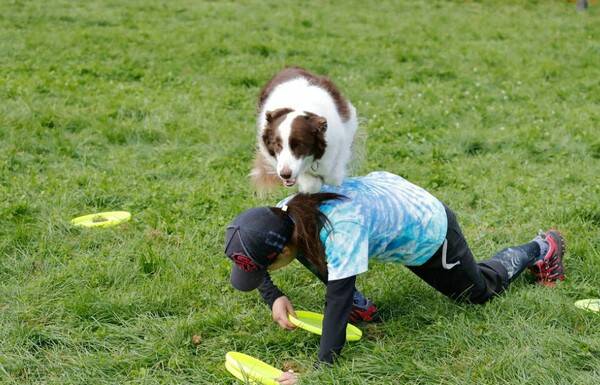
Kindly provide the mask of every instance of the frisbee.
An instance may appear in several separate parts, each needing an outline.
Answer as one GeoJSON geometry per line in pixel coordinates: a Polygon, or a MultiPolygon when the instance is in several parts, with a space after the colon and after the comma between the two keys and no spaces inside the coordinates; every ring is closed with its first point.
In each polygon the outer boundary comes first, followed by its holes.
{"type": "Polygon", "coordinates": [[[591,311],[596,312],[600,312],[600,299],[582,299],[584,300],[579,300],[575,302],[575,306],[582,309],[591,311]]]}
{"type": "Polygon", "coordinates": [[[225,366],[228,371],[237,378],[244,382],[248,382],[252,384],[279,385],[278,379],[284,372],[270,365],[269,365],[258,359],[242,353],[231,351],[226,354],[226,359],[225,366]]]}
{"type": "MultiPolygon", "coordinates": [[[[321,314],[313,312],[299,310],[301,311],[296,311],[296,318],[289,314],[287,315],[291,323],[298,327],[318,335],[322,335],[322,325],[324,316],[321,314]]],[[[362,331],[352,324],[348,323],[346,329],[346,341],[357,341],[361,339],[362,335],[362,331]]]]}
{"type": "Polygon", "coordinates": [[[117,225],[127,221],[131,218],[131,213],[124,211],[112,211],[86,215],[75,218],[71,220],[71,224],[75,226],[84,227],[109,227],[117,225]]]}

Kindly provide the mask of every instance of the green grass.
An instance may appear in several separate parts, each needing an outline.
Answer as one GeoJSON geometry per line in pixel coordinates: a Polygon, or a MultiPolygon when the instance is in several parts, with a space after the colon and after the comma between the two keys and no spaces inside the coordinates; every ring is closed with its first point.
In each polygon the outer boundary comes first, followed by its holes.
{"type": "MultiPolygon", "coordinates": [[[[14,1],[0,3],[0,384],[234,384],[223,365],[227,350],[243,351],[280,367],[288,359],[304,370],[304,384],[596,384],[600,382],[600,317],[573,308],[575,299],[600,296],[600,7],[581,15],[566,1],[460,1],[298,2],[98,1],[14,1]],[[457,212],[475,254],[480,260],[507,246],[529,240],[539,228],[559,227],[569,241],[568,280],[554,289],[536,287],[523,277],[503,296],[482,307],[458,305],[439,295],[400,266],[377,265],[359,279],[360,288],[378,304],[386,322],[366,329],[363,341],[348,345],[337,367],[313,372],[319,338],[300,331],[289,333],[278,329],[256,293],[241,296],[228,286],[229,263],[222,254],[223,228],[236,213],[253,205],[272,203],[287,193],[283,188],[267,199],[254,196],[247,179],[255,141],[255,98],[261,85],[286,64],[298,64],[333,78],[357,107],[367,139],[367,155],[360,172],[383,169],[400,174],[433,192],[457,212]],[[70,217],[114,208],[133,212],[132,222],[107,230],[82,230],[69,227],[70,217]],[[200,345],[192,344],[192,335],[201,335],[200,345]]],[[[323,304],[323,287],[297,265],[274,277],[298,308],[320,310],[323,304]]]]}

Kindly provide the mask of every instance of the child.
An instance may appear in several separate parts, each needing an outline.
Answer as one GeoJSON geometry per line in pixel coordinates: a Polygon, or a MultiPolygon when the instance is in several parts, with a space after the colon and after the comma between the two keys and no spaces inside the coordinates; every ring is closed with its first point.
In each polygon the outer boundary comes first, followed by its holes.
{"type": "MultiPolygon", "coordinates": [[[[450,298],[481,304],[503,291],[525,268],[529,268],[541,284],[553,285],[555,281],[564,279],[562,255],[566,246],[559,231],[551,230],[539,235],[528,243],[504,249],[486,261],[476,263],[453,212],[428,192],[398,176],[387,172],[374,172],[366,176],[346,179],[341,186],[324,186],[318,194],[297,194],[279,203],[277,207],[260,207],[247,210],[234,219],[226,231],[225,253],[234,262],[231,274],[231,283],[237,290],[248,291],[258,288],[264,300],[271,306],[273,318],[283,328],[293,328],[286,318],[288,313],[295,314],[291,302],[272,282],[267,271],[279,269],[297,258],[326,284],[326,297],[323,329],[318,357],[320,362],[332,363],[344,346],[346,327],[356,294],[355,287],[356,275],[367,272],[369,259],[403,264],[431,286],[450,298]]],[[[296,377],[291,373],[285,373],[279,381],[283,384],[294,383],[296,377]]]]}

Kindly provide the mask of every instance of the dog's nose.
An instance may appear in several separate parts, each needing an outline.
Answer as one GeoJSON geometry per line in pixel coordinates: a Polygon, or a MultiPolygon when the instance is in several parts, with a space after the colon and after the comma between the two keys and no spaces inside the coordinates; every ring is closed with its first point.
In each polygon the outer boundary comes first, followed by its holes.
{"type": "Polygon", "coordinates": [[[290,179],[292,175],[292,172],[290,168],[285,167],[285,168],[282,169],[280,173],[281,178],[286,179],[290,179]]]}

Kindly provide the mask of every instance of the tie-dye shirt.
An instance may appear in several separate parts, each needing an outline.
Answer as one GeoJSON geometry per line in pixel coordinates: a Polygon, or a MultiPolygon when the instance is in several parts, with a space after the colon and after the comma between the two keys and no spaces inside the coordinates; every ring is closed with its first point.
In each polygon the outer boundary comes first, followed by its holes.
{"type": "MultiPolygon", "coordinates": [[[[337,280],[367,272],[369,259],[385,262],[393,262],[411,266],[423,265],[439,248],[446,236],[447,226],[447,218],[443,204],[428,192],[401,177],[388,172],[374,172],[362,177],[348,178],[339,186],[323,186],[320,192],[334,192],[345,196],[349,199],[326,202],[319,209],[327,216],[332,226],[323,228],[319,234],[326,253],[329,280],[337,280]]],[[[281,206],[292,197],[289,197],[277,205],[281,206]]]]}

